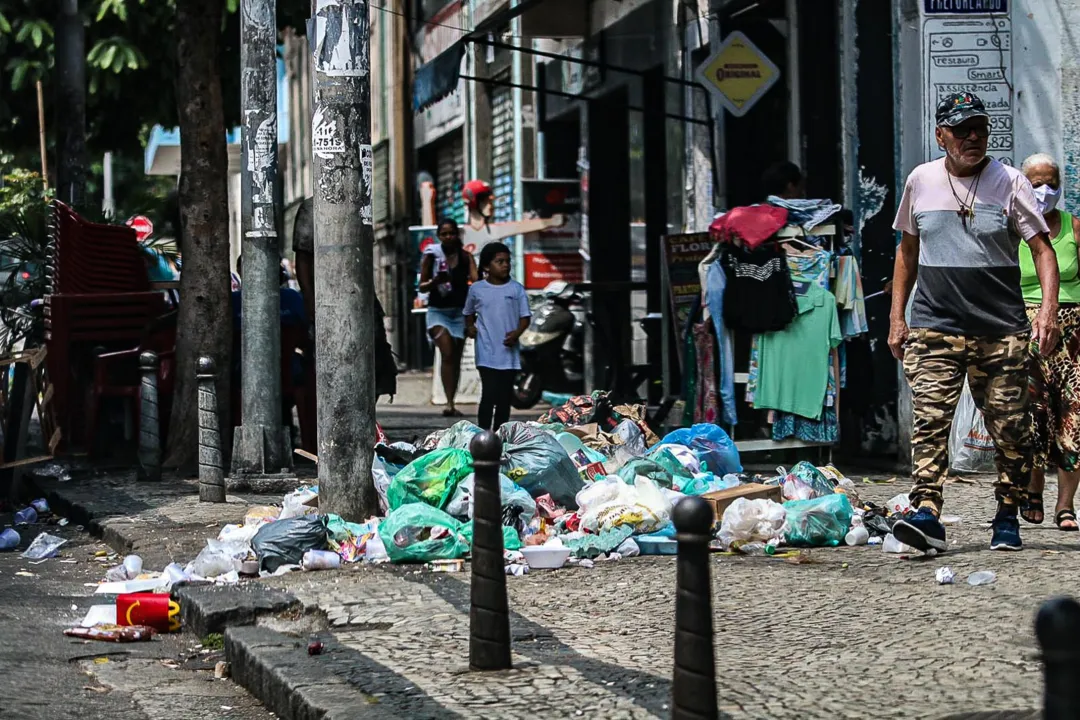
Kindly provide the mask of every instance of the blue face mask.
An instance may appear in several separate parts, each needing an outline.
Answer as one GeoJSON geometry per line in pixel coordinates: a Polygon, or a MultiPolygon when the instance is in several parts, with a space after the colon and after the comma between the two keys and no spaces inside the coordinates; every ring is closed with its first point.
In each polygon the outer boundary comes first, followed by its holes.
{"type": "Polygon", "coordinates": [[[1034,193],[1039,205],[1040,212],[1045,215],[1055,209],[1061,197],[1062,193],[1060,188],[1054,188],[1048,185],[1042,185],[1034,189],[1034,193]]]}

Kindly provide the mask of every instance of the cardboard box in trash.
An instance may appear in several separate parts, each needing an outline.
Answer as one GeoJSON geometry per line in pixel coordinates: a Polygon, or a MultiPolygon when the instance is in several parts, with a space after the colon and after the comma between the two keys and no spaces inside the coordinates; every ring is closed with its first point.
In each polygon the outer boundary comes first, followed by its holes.
{"type": "Polygon", "coordinates": [[[759,499],[768,499],[778,502],[783,502],[781,486],[770,486],[754,483],[750,483],[728,489],[705,494],[701,496],[713,507],[715,522],[721,522],[724,513],[728,506],[738,498],[746,498],[750,500],[759,499]]]}

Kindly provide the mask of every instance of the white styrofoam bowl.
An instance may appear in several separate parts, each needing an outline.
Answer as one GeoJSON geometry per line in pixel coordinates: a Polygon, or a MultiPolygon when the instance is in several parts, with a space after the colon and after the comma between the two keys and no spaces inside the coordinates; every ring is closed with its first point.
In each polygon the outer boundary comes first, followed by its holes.
{"type": "Polygon", "coordinates": [[[570,549],[562,547],[528,546],[521,549],[530,569],[558,569],[564,566],[571,553],[570,549]]]}

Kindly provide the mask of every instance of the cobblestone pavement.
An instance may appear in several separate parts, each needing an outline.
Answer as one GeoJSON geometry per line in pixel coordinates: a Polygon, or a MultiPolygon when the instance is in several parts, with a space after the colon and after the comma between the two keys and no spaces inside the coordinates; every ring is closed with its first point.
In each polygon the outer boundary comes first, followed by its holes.
{"type": "MultiPolygon", "coordinates": [[[[961,524],[950,527],[950,552],[937,558],[910,558],[884,553],[880,546],[811,550],[811,563],[798,564],[779,558],[714,555],[712,561],[719,702],[725,716],[733,718],[944,717],[1036,717],[1043,685],[1031,623],[1039,604],[1049,596],[1073,592],[1080,563],[1080,536],[1058,532],[1052,525],[1023,527],[1027,549],[1020,553],[990,553],[987,523],[994,508],[989,481],[947,486],[945,513],[961,516],[961,524]],[[965,582],[971,572],[988,569],[998,574],[995,584],[973,588],[965,582]],[[939,587],[933,574],[943,564],[957,572],[957,584],[939,587]]],[[[383,703],[387,712],[409,717],[524,718],[540,713],[553,717],[653,718],[668,716],[675,578],[673,558],[637,558],[580,569],[533,573],[523,578],[508,578],[515,669],[509,673],[467,674],[469,577],[400,568],[352,568],[343,572],[287,576],[271,581],[326,612],[332,627],[329,653],[312,661],[353,683],[369,703],[383,703]]],[[[907,487],[903,483],[863,486],[863,496],[880,503],[907,487]]]]}

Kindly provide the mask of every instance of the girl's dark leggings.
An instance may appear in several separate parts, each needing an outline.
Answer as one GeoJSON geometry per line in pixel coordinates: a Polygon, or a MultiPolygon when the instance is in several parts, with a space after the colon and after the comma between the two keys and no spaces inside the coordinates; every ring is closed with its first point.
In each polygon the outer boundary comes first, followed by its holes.
{"type": "Polygon", "coordinates": [[[482,391],[478,414],[478,424],[481,429],[495,431],[509,420],[513,384],[517,371],[513,370],[499,370],[482,367],[478,367],[482,385],[482,391]]]}

